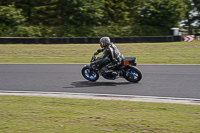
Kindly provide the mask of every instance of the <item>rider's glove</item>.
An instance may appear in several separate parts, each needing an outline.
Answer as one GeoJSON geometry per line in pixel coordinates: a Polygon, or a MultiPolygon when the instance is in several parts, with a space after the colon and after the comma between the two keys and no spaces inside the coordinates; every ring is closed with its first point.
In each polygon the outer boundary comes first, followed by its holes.
{"type": "Polygon", "coordinates": [[[100,53],[96,52],[95,51],[94,55],[98,55],[100,53]]]}
{"type": "Polygon", "coordinates": [[[103,51],[103,49],[98,49],[97,52],[99,53],[103,51]]]}
{"type": "Polygon", "coordinates": [[[94,55],[98,55],[99,53],[103,51],[103,49],[98,49],[94,54],[94,55]]]}

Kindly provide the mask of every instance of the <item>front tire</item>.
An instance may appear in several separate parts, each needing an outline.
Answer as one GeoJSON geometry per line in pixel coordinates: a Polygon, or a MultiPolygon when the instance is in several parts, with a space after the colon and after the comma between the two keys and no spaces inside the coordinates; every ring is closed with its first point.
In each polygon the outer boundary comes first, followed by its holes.
{"type": "Polygon", "coordinates": [[[127,66],[129,67],[125,68],[124,74],[124,78],[130,82],[135,83],[139,82],[142,78],[142,74],[139,69],[135,68],[137,67],[127,66]]]}
{"type": "Polygon", "coordinates": [[[82,70],[82,74],[84,78],[90,81],[94,82],[99,79],[99,74],[95,71],[91,69],[89,68],[91,67],[85,66],[87,67],[83,67],[82,70]]]}

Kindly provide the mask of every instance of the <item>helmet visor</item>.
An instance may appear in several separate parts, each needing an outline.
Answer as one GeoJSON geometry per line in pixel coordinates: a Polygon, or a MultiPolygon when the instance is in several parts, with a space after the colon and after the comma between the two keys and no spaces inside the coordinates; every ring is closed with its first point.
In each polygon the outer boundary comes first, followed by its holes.
{"type": "Polygon", "coordinates": [[[101,47],[104,47],[104,41],[101,41],[100,44],[101,47]]]}

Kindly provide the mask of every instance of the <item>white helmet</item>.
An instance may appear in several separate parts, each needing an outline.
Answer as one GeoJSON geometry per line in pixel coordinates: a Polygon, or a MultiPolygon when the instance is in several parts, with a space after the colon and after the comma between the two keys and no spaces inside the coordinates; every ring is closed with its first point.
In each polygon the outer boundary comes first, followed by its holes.
{"type": "Polygon", "coordinates": [[[102,48],[109,45],[110,43],[110,38],[108,37],[102,37],[100,40],[100,45],[102,48]]]}

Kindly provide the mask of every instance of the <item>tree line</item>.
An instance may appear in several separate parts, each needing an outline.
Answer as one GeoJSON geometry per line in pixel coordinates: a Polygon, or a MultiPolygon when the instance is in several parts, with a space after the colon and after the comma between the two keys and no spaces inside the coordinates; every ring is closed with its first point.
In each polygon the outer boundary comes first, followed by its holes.
{"type": "Polygon", "coordinates": [[[45,1],[37,0],[0,0],[0,36],[3,37],[77,37],[75,36],[84,37],[117,36],[145,36],[166,35],[170,35],[170,28],[177,27],[184,26],[188,26],[196,30],[198,34],[200,27],[200,0],[125,0],[56,0],[43,0],[45,1]]]}

